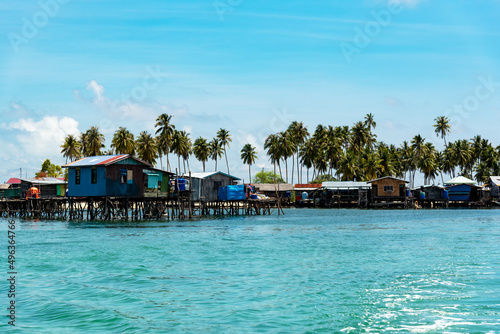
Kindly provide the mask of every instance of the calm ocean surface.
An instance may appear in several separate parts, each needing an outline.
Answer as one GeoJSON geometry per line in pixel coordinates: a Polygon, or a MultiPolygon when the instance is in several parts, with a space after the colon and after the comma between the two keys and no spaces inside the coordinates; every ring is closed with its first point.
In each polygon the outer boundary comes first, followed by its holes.
{"type": "MultiPolygon", "coordinates": [[[[430,210],[408,211],[324,210],[287,210],[285,216],[243,217],[192,221],[108,222],[16,221],[17,309],[16,328],[12,331],[5,316],[0,326],[0,332],[47,333],[303,333],[359,333],[374,332],[425,333],[500,333],[500,210],[430,210]]],[[[1,305],[5,315],[7,304],[7,219],[1,219],[2,284],[1,305]]]]}

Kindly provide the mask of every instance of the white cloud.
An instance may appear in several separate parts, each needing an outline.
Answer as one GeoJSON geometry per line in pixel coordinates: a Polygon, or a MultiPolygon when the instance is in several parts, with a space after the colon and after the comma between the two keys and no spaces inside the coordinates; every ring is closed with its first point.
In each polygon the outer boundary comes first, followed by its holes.
{"type": "Polygon", "coordinates": [[[64,141],[64,138],[69,134],[79,135],[78,122],[74,119],[69,117],[45,116],[41,120],[36,121],[31,118],[25,119],[21,119],[18,121],[9,123],[5,128],[9,130],[17,130],[15,137],[17,141],[10,141],[11,146],[12,144],[19,147],[18,158],[29,162],[40,159],[49,158],[61,158],[60,147],[64,141]]]}
{"type": "Polygon", "coordinates": [[[98,103],[102,103],[104,100],[104,96],[103,98],[104,92],[104,88],[102,85],[98,84],[96,80],[93,80],[88,83],[87,84],[86,88],[94,93],[95,97],[95,99],[98,103]]]}
{"type": "Polygon", "coordinates": [[[176,116],[183,116],[189,114],[189,107],[185,105],[162,104],[148,97],[151,91],[141,86],[136,86],[127,93],[121,95],[119,99],[112,99],[105,95],[105,88],[94,79],[87,83],[85,91],[77,90],[74,91],[74,96],[76,100],[90,105],[95,108],[104,115],[101,119],[96,120],[95,124],[99,126],[102,132],[106,135],[113,133],[118,127],[123,126],[151,131],[154,129],[154,121],[158,115],[164,113],[176,116]]]}

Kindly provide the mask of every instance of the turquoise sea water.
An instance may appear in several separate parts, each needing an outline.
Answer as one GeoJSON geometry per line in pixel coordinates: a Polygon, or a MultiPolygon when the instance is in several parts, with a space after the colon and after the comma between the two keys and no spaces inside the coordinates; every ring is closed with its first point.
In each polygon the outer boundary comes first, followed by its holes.
{"type": "MultiPolygon", "coordinates": [[[[408,211],[324,210],[286,210],[286,216],[244,217],[190,221],[108,222],[16,221],[17,317],[15,330],[8,325],[6,316],[0,325],[0,332],[47,333],[272,333],[500,333],[500,210],[430,210],[408,211]]],[[[7,219],[1,219],[2,266],[2,310],[7,308],[7,219]]]]}

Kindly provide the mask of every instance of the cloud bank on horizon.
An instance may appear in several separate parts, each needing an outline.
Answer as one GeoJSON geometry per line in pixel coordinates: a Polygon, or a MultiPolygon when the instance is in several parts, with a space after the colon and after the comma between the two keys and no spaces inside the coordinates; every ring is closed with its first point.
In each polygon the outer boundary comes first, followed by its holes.
{"type": "MultiPolygon", "coordinates": [[[[171,114],[177,128],[187,130],[193,140],[200,136],[211,140],[219,128],[227,128],[233,136],[229,154],[231,172],[241,177],[247,176],[247,167],[242,164],[238,153],[247,142],[257,147],[259,168],[272,168],[263,149],[265,136],[283,130],[294,120],[303,121],[312,133],[316,125],[350,125],[372,112],[378,124],[376,131],[379,140],[397,144],[419,134],[441,146],[431,127],[436,116],[449,115],[454,120],[450,139],[469,138],[479,133],[498,145],[495,126],[500,120],[500,47],[497,42],[499,1],[484,1],[480,7],[471,2],[449,3],[420,0],[391,0],[362,3],[306,3],[295,1],[283,4],[260,1],[196,1],[188,4],[180,1],[152,1],[138,7],[134,1],[83,3],[58,0],[2,4],[0,32],[5,38],[0,41],[0,146],[0,178],[17,177],[19,168],[35,171],[46,157],[59,164],[65,163],[59,148],[67,134],[78,134],[97,124],[105,135],[108,149],[114,130],[123,125],[137,135],[143,130],[153,133],[156,116],[163,113],[171,114]],[[475,92],[484,80],[490,81],[488,98],[479,98],[475,92]],[[401,6],[401,10],[390,11],[391,6],[401,6]]],[[[192,169],[202,168],[192,159],[192,169]]]]}

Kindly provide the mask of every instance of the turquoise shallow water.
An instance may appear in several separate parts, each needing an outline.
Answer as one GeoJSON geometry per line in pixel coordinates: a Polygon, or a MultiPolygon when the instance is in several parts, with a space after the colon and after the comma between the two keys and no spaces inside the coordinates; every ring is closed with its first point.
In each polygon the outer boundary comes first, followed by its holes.
{"type": "MultiPolygon", "coordinates": [[[[405,211],[321,210],[287,210],[285,216],[246,217],[180,222],[76,222],[16,220],[17,264],[17,316],[15,332],[32,333],[254,333],[365,333],[370,332],[431,333],[500,333],[500,210],[435,210],[405,211]]],[[[7,219],[0,221],[3,264],[2,279],[6,292],[7,252],[7,219]]],[[[5,317],[0,326],[0,332],[12,331],[5,317]]],[[[0,306],[4,310],[8,303],[6,293],[2,293],[0,306]]]]}

